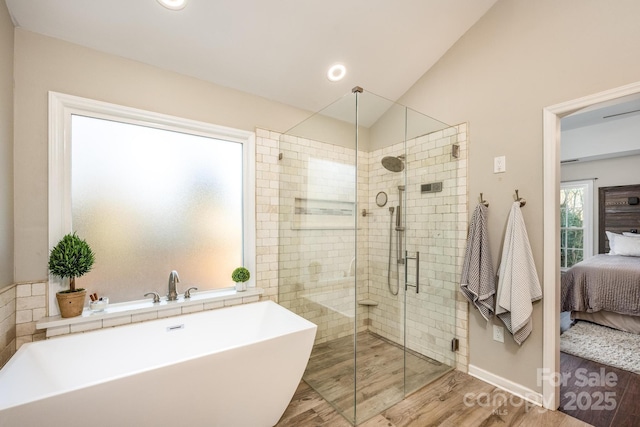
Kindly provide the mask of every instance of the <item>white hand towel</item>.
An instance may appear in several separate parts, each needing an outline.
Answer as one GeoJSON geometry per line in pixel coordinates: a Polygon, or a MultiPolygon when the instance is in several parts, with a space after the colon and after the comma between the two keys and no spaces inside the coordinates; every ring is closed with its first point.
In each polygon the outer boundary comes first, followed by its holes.
{"type": "Polygon", "coordinates": [[[486,216],[487,212],[487,207],[480,203],[475,209],[472,215],[469,228],[468,237],[461,277],[460,289],[463,294],[480,312],[487,321],[493,316],[494,312],[495,278],[489,246],[486,216]]]}
{"type": "Polygon", "coordinates": [[[531,317],[533,309],[533,301],[542,299],[542,291],[537,274],[531,249],[519,202],[515,201],[512,206],[505,235],[499,274],[496,314],[504,323],[520,346],[532,331],[532,322],[531,317]]]}

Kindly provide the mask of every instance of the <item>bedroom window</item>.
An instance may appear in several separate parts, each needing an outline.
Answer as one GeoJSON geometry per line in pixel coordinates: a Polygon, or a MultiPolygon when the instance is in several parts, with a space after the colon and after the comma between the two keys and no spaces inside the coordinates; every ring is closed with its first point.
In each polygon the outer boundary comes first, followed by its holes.
{"type": "Polygon", "coordinates": [[[592,227],[593,207],[593,181],[574,181],[561,183],[560,198],[561,265],[561,269],[565,270],[582,261],[592,256],[593,231],[592,227]]]}

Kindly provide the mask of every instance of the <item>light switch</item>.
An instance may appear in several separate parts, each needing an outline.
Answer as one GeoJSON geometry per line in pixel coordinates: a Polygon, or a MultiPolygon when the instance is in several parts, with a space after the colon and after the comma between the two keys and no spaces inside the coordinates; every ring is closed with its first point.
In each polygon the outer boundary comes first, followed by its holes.
{"type": "Polygon", "coordinates": [[[504,156],[494,157],[494,173],[501,173],[506,172],[506,157],[504,156]]]}

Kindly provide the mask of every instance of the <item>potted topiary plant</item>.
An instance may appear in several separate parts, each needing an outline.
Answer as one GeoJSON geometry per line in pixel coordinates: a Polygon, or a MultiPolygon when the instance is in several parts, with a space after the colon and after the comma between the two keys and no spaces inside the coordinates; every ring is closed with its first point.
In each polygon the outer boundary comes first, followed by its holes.
{"type": "Polygon", "coordinates": [[[240,292],[242,291],[246,291],[247,287],[246,283],[250,278],[250,274],[249,270],[243,267],[237,267],[233,272],[231,277],[235,284],[236,291],[240,292]]]}
{"type": "Polygon", "coordinates": [[[58,291],[56,295],[62,318],[79,316],[83,310],[86,294],[86,290],[82,288],[76,290],[75,283],[75,278],[80,277],[90,271],[94,263],[94,255],[89,245],[74,232],[64,236],[60,242],[51,250],[48,267],[50,272],[55,276],[62,278],[69,278],[69,290],[58,291]]]}

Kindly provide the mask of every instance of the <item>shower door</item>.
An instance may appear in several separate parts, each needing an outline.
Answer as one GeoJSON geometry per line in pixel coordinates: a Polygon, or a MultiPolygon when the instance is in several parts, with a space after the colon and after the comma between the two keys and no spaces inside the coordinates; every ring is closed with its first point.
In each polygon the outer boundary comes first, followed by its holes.
{"type": "Polygon", "coordinates": [[[466,163],[462,157],[466,156],[465,125],[430,131],[434,128],[433,119],[407,108],[406,200],[405,219],[406,228],[405,329],[405,390],[407,394],[417,390],[455,367],[458,346],[456,324],[456,296],[462,260],[462,251],[466,238],[466,163]]]}
{"type": "Polygon", "coordinates": [[[303,379],[351,423],[355,422],[356,342],[359,333],[366,328],[366,308],[355,303],[365,283],[362,266],[364,261],[359,252],[365,238],[357,212],[359,200],[363,195],[358,187],[359,157],[357,151],[356,94],[349,94],[291,129],[280,138],[279,185],[279,303],[309,320],[318,326],[314,348],[303,379]]]}
{"type": "Polygon", "coordinates": [[[278,163],[279,185],[278,261],[279,303],[318,325],[318,335],[303,379],[351,423],[359,424],[378,414],[448,370],[456,361],[450,346],[455,330],[455,294],[451,285],[459,252],[454,237],[459,235],[446,214],[447,205],[457,216],[458,208],[451,205],[465,194],[454,188],[456,173],[444,184],[444,171],[455,167],[457,160],[444,164],[444,155],[452,150],[445,143],[454,139],[448,126],[374,94],[354,88],[352,92],[283,134],[279,141],[280,159],[278,163]],[[443,192],[425,195],[419,186],[427,176],[430,181],[443,180],[443,192]],[[414,277],[418,266],[412,258],[420,251],[419,278],[414,277]],[[420,292],[409,285],[419,282],[420,292]]]}

